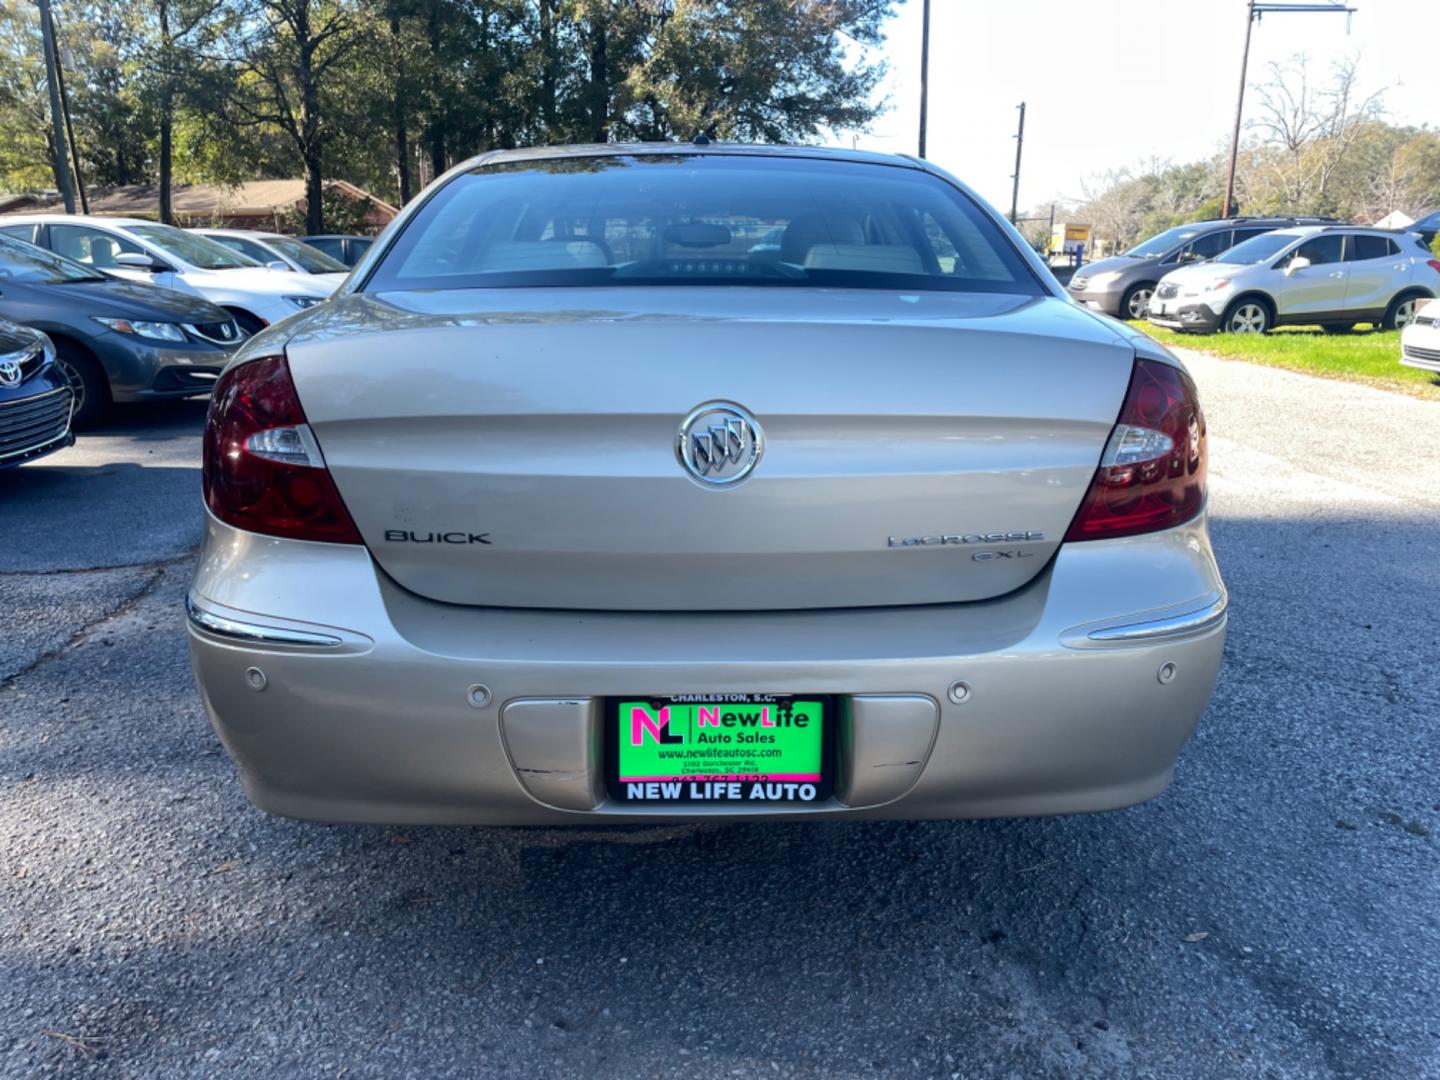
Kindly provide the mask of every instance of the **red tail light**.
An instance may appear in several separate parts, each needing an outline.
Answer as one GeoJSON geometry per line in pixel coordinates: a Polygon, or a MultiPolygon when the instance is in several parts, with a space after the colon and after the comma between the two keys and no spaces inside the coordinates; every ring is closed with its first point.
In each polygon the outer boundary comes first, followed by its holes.
{"type": "Polygon", "coordinates": [[[1435,271],[1440,272],[1440,259],[1427,259],[1427,265],[1435,271]]]}
{"type": "Polygon", "coordinates": [[[217,518],[235,527],[258,533],[295,539],[357,544],[362,541],[326,467],[299,401],[284,355],[247,362],[230,370],[217,382],[210,404],[203,444],[203,484],[206,503],[217,518]]]}
{"type": "Polygon", "coordinates": [[[1205,501],[1207,453],[1205,423],[1193,382],[1184,371],[1162,362],[1137,358],[1122,409],[1090,488],[1067,534],[1066,541],[1123,537],[1165,529],[1190,521],[1201,511],[1205,501]]]}

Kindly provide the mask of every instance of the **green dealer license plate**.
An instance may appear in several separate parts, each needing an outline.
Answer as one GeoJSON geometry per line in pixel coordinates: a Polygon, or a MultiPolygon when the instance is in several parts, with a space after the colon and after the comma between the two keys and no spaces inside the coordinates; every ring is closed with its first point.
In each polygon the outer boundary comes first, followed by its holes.
{"type": "Polygon", "coordinates": [[[606,719],[607,781],[612,798],[628,803],[738,803],[756,807],[771,803],[812,803],[829,799],[834,784],[834,742],[832,698],[825,695],[723,694],[691,694],[662,697],[609,698],[606,719]]]}

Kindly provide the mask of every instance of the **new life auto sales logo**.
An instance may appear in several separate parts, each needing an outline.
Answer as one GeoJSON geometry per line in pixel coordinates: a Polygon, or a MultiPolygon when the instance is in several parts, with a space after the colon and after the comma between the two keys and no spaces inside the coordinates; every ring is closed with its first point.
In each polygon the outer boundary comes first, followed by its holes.
{"type": "Polygon", "coordinates": [[[619,777],[626,800],[645,801],[734,800],[759,801],[814,801],[821,776],[823,706],[819,701],[760,695],[692,695],[655,701],[621,701],[619,708],[619,777]]]}

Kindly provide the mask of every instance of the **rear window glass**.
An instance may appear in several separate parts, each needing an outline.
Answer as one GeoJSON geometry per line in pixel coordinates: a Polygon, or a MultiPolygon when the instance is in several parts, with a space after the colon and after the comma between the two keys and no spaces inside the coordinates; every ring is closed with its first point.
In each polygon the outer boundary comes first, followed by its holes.
{"type": "Polygon", "coordinates": [[[450,182],[415,215],[364,285],[368,291],[550,286],[759,285],[1042,294],[1043,289],[1006,236],[972,200],[943,180],[916,169],[824,160],[752,156],[661,155],[547,159],[481,167],[450,182]]]}
{"type": "Polygon", "coordinates": [[[1389,238],[1365,234],[1359,234],[1350,236],[1350,244],[1347,250],[1347,258],[1356,261],[1387,258],[1399,253],[1399,247],[1389,238]]]}

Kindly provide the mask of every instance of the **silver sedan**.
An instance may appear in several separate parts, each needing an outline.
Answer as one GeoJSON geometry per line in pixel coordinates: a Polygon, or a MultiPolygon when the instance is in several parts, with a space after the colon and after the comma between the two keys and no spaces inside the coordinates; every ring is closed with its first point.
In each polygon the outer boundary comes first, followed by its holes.
{"type": "Polygon", "coordinates": [[[256,805],[286,815],[336,821],[527,824],[695,818],[937,818],[1066,813],[1124,807],[1160,793],[1214,689],[1225,634],[1226,596],[1205,527],[1207,432],[1193,383],[1175,357],[1146,337],[1075,305],[1001,217],[955,179],[916,159],[807,148],[614,145],[494,152],[454,169],[408,207],[355,270],[335,301],[255,336],[218,381],[205,436],[206,541],[188,603],[191,656],[206,706],[256,805]]]}

